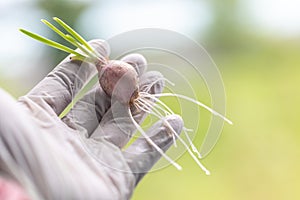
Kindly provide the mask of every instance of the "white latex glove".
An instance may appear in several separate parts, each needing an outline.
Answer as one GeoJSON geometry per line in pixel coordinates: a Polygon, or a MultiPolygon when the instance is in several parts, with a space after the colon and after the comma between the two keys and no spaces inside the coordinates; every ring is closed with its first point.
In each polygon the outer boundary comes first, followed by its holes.
{"type": "MultiPolygon", "coordinates": [[[[71,61],[68,56],[27,95],[20,98],[17,102],[0,88],[0,176],[12,180],[23,188],[31,199],[49,199],[53,200],[80,199],[88,200],[97,199],[129,199],[138,182],[151,168],[161,156],[144,138],[137,139],[126,151],[121,150],[135,131],[135,127],[126,116],[118,115],[113,115],[110,98],[104,93],[99,85],[84,96],[74,107],[68,115],[61,120],[58,116],[71,101],[74,96],[91,75],[96,73],[95,67],[87,64],[71,61]]],[[[151,72],[143,73],[146,65],[145,60],[141,55],[133,54],[122,59],[135,66],[139,74],[141,87],[161,78],[161,74],[157,72],[151,72]]],[[[159,121],[150,128],[147,133],[157,145],[165,151],[171,146],[173,139],[163,122],[159,121]]],[[[166,119],[177,133],[180,133],[183,125],[182,119],[174,114],[166,119]]],[[[159,81],[151,87],[150,93],[160,93],[163,89],[164,81],[159,81]]],[[[99,53],[106,54],[100,40],[95,40],[90,43],[99,53]]],[[[145,113],[133,112],[135,119],[139,122],[145,117],[145,113]]]]}

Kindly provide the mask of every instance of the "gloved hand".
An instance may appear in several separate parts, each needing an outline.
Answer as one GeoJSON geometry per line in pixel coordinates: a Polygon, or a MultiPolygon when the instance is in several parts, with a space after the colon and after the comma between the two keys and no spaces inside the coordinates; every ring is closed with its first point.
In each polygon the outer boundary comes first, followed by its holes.
{"type": "MultiPolygon", "coordinates": [[[[125,150],[122,149],[129,140],[136,130],[132,122],[125,116],[119,113],[115,114],[110,98],[103,92],[99,84],[84,96],[62,120],[58,116],[70,102],[79,90],[96,71],[94,66],[76,61],[71,61],[68,57],[25,96],[21,97],[17,102],[6,93],[0,89],[0,176],[12,180],[23,188],[31,199],[89,199],[129,199],[135,187],[139,181],[151,168],[161,156],[144,138],[139,138],[125,150]]],[[[132,54],[122,59],[133,65],[138,70],[140,81],[140,88],[150,84],[163,76],[158,72],[144,72],[146,64],[144,58],[137,54],[132,54]]],[[[169,148],[172,143],[173,139],[163,121],[158,121],[146,132],[155,143],[165,151],[169,148]]],[[[180,133],[183,125],[182,119],[174,114],[166,119],[177,133],[180,133]]],[[[151,88],[150,93],[159,93],[163,91],[164,81],[157,81],[151,88]]],[[[90,43],[100,54],[105,54],[105,49],[99,39],[90,43]]],[[[135,110],[134,117],[138,123],[145,118],[145,113],[135,110]]]]}

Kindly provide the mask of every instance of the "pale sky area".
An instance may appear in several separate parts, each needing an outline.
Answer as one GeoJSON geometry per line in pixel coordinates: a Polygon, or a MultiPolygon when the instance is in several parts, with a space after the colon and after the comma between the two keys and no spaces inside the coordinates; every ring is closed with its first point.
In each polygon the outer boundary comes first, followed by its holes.
{"type": "Polygon", "coordinates": [[[251,17],[253,17],[253,24],[257,26],[264,31],[268,32],[269,34],[273,34],[279,36],[296,36],[300,36],[300,0],[248,0],[243,2],[247,10],[247,14],[251,17]]]}
{"type": "MultiPolygon", "coordinates": [[[[134,29],[150,27],[170,29],[184,34],[194,39],[206,28],[211,21],[211,17],[209,7],[202,1],[196,5],[194,1],[182,1],[176,0],[162,1],[156,4],[151,1],[135,1],[135,3],[130,5],[124,1],[103,1],[89,9],[84,13],[78,22],[81,27],[89,33],[91,37],[99,37],[98,32],[101,32],[101,37],[108,38],[120,33],[134,29]]],[[[1,44],[0,49],[0,72],[9,75],[17,73],[15,72],[24,73],[20,69],[20,65],[29,60],[34,56],[38,56],[40,52],[32,52],[39,44],[21,34],[17,29],[21,27],[46,35],[46,27],[38,21],[44,17],[44,13],[32,8],[32,0],[12,0],[6,1],[2,0],[0,3],[0,19],[1,35],[0,40],[1,44]],[[16,62],[17,57],[22,63],[16,62]]],[[[248,15],[249,23],[260,31],[282,37],[300,36],[300,0],[244,0],[242,13],[248,15]]],[[[70,1],[73,3],[77,1],[70,1]]]]}
{"type": "MultiPolygon", "coordinates": [[[[125,1],[119,1],[115,3],[117,1],[112,0],[104,6],[101,4],[94,6],[89,10],[86,13],[82,18],[83,21],[92,21],[92,23],[96,29],[95,33],[97,33],[97,29],[104,34],[104,37],[111,37],[117,34],[139,28],[147,28],[151,27],[168,29],[180,32],[192,36],[194,36],[197,31],[204,29],[210,20],[210,15],[208,6],[204,3],[193,1],[187,1],[173,0],[161,1],[158,3],[151,1],[137,1],[133,4],[129,4],[125,1]],[[100,27],[96,25],[100,23],[100,27]]],[[[82,23],[87,30],[91,24],[86,23],[82,23]]]]}

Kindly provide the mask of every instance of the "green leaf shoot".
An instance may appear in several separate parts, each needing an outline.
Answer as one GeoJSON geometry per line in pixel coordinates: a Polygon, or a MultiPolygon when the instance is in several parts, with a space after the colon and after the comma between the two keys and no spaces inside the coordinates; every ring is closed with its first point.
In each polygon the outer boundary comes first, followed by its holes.
{"type": "Polygon", "coordinates": [[[64,51],[68,53],[73,54],[78,57],[82,58],[83,60],[87,57],[86,56],[68,47],[51,40],[50,40],[39,35],[23,29],[19,29],[20,31],[26,35],[47,45],[60,50],[64,51]]]}
{"type": "Polygon", "coordinates": [[[56,17],[52,18],[59,24],[71,35],[83,45],[89,50],[93,52],[94,52],[94,49],[89,45],[87,41],[83,38],[74,30],[64,22],[58,18],[56,17]]]}

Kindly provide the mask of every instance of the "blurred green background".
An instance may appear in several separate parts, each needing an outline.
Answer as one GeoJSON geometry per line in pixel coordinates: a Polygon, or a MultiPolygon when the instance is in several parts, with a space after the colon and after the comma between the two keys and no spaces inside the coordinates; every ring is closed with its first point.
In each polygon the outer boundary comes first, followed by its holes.
{"type": "MultiPolygon", "coordinates": [[[[58,16],[71,25],[88,39],[97,38],[108,38],[127,30],[146,27],[167,28],[184,34],[204,45],[216,63],[223,77],[227,98],[227,116],[235,122],[233,126],[225,125],[219,141],[211,153],[202,161],[212,172],[212,176],[206,176],[196,165],[187,153],[177,161],[183,166],[183,171],[178,171],[171,166],[148,174],[138,186],[133,195],[133,199],[221,199],[225,200],[242,199],[300,199],[300,134],[299,118],[300,108],[300,15],[298,11],[300,3],[292,0],[270,0],[178,1],[162,1],[155,3],[148,1],[128,1],[58,0],[13,0],[0,2],[0,10],[1,44],[0,49],[0,86],[17,98],[25,94],[55,66],[66,55],[25,37],[18,32],[18,28],[22,27],[42,34],[54,39],[58,39],[39,22],[40,17],[48,19],[53,16],[58,16]]],[[[194,142],[200,145],[199,137],[194,142]]]]}

